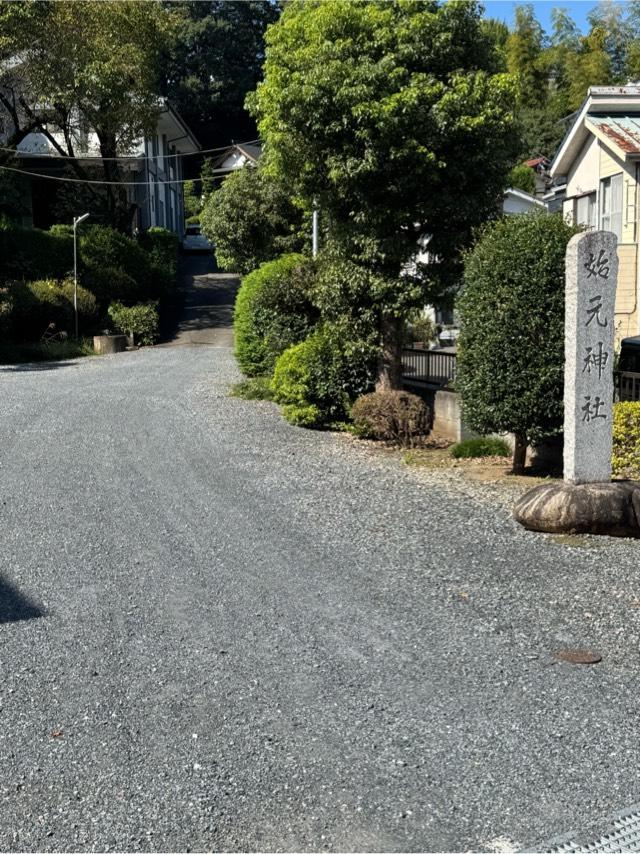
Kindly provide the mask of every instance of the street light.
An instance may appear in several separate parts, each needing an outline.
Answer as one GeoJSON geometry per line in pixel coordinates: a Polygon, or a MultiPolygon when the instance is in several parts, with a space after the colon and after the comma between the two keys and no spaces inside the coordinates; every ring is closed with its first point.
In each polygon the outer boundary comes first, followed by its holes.
{"type": "Polygon", "coordinates": [[[74,217],[73,224],[74,250],[74,307],[75,329],[75,338],[77,341],[79,336],[78,323],[77,290],[78,285],[77,278],[77,226],[89,217],[91,215],[87,213],[79,217],[74,217]]]}

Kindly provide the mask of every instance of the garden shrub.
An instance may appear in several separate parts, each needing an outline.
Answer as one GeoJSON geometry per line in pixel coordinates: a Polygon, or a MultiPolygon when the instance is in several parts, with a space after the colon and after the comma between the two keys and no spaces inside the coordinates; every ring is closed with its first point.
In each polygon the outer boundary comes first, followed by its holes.
{"type": "Polygon", "coordinates": [[[159,319],[157,302],[149,302],[128,307],[119,302],[112,302],[108,309],[108,314],[117,330],[126,334],[133,334],[137,343],[144,345],[152,345],[158,338],[159,319]]]}
{"type": "Polygon", "coordinates": [[[450,452],[453,457],[457,459],[466,458],[477,458],[489,456],[496,456],[507,457],[511,456],[511,450],[508,444],[505,440],[498,437],[486,436],[488,437],[476,437],[464,440],[456,444],[452,447],[450,452]]]}
{"type": "Polygon", "coordinates": [[[86,282],[89,287],[97,288],[100,301],[122,298],[113,290],[109,289],[107,277],[103,274],[105,270],[120,271],[121,282],[114,281],[114,290],[122,286],[122,274],[128,275],[127,288],[131,287],[131,279],[136,285],[135,294],[127,298],[140,300],[154,296],[154,282],[151,258],[134,239],[106,226],[95,225],[86,229],[79,239],[79,254],[86,282]]]}
{"type": "Polygon", "coordinates": [[[111,300],[129,302],[133,302],[140,297],[140,288],[137,282],[126,272],[120,268],[100,267],[93,267],[86,270],[82,276],[84,284],[96,297],[99,303],[104,306],[111,300]]]}
{"type": "Polygon", "coordinates": [[[457,305],[460,314],[461,330],[458,346],[456,389],[461,392],[464,420],[476,432],[483,434],[512,432],[515,437],[513,472],[523,473],[528,444],[559,433],[563,423],[564,347],[564,299],[565,255],[569,238],[579,230],[566,224],[561,215],[544,213],[504,217],[486,226],[465,261],[463,290],[457,305]]]}
{"type": "Polygon", "coordinates": [[[409,344],[420,344],[427,348],[435,341],[437,337],[435,324],[430,317],[423,315],[417,315],[409,322],[408,335],[409,344]]]}
{"type": "Polygon", "coordinates": [[[358,398],[352,407],[351,414],[358,436],[390,441],[405,447],[412,447],[426,436],[430,428],[430,416],[429,409],[421,398],[416,395],[403,391],[390,390],[370,393],[358,398]]]}
{"type": "MultiPolygon", "coordinates": [[[[74,284],[72,280],[59,281],[47,279],[27,283],[13,282],[8,287],[10,307],[10,337],[16,340],[39,340],[52,322],[58,331],[65,331],[71,335],[74,331],[74,284]]],[[[97,303],[94,295],[82,286],[77,286],[78,312],[81,326],[94,325],[97,314],[97,303]]]]}
{"type": "Polygon", "coordinates": [[[152,268],[152,276],[156,290],[155,296],[168,295],[177,285],[179,242],[178,235],[166,229],[158,227],[152,227],[142,234],[140,238],[140,244],[147,253],[150,259],[152,268]]]}
{"type": "Polygon", "coordinates": [[[626,401],[615,403],[613,409],[613,438],[612,471],[615,476],[636,479],[640,478],[640,401],[626,401]]]}
{"type": "Polygon", "coordinates": [[[303,227],[303,213],[293,203],[289,192],[275,179],[267,175],[263,169],[250,167],[238,170],[227,177],[218,189],[210,194],[199,217],[203,234],[213,243],[216,259],[221,268],[245,275],[256,269],[260,264],[275,259],[282,254],[301,251],[308,242],[309,228],[303,227]]]}
{"type": "Polygon", "coordinates": [[[61,280],[73,271],[73,237],[66,233],[48,232],[37,229],[11,226],[12,227],[0,227],[0,280],[18,279],[33,280],[48,278],[61,280]]]}
{"type": "Polygon", "coordinates": [[[288,347],[301,341],[307,336],[317,319],[318,313],[310,299],[313,268],[311,260],[301,255],[291,254],[263,264],[243,279],[235,304],[234,317],[235,352],[241,368],[248,376],[268,375],[272,372],[277,359],[288,347]]]}
{"type": "Polygon", "coordinates": [[[276,362],[272,386],[276,402],[283,404],[283,414],[290,422],[306,426],[318,426],[348,418],[351,404],[356,397],[371,390],[375,378],[377,349],[369,340],[349,340],[344,326],[325,324],[312,333],[308,338],[286,350],[276,362]]]}

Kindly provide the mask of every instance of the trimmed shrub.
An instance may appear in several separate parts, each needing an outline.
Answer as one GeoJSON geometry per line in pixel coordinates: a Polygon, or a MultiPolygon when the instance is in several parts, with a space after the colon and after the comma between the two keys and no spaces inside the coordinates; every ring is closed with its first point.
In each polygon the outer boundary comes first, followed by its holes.
{"type": "Polygon", "coordinates": [[[312,304],[310,297],[313,269],[312,261],[302,255],[292,254],[264,264],[244,278],[236,299],[234,316],[235,353],[241,368],[248,376],[268,375],[273,371],[277,358],[290,346],[304,340],[317,320],[318,313],[312,304]]]}
{"type": "Polygon", "coordinates": [[[430,428],[430,416],[429,409],[421,398],[408,392],[391,390],[370,393],[358,398],[352,407],[351,414],[358,435],[375,439],[391,441],[403,447],[412,447],[426,436],[430,428]]]}
{"type": "Polygon", "coordinates": [[[286,350],[279,358],[275,367],[272,386],[276,402],[283,404],[283,414],[290,422],[304,426],[318,426],[348,418],[351,404],[356,397],[371,390],[375,377],[377,350],[369,341],[349,340],[343,326],[323,325],[304,341],[286,350]]]}
{"type": "MultiPolygon", "coordinates": [[[[56,331],[74,332],[74,284],[72,280],[59,281],[47,279],[26,283],[18,282],[10,283],[8,287],[10,307],[10,335],[15,340],[39,340],[51,323],[55,324],[56,331]]],[[[97,303],[94,295],[82,286],[78,286],[78,312],[81,326],[94,324],[97,314],[97,303]]]]}
{"type": "Polygon", "coordinates": [[[101,301],[118,297],[113,290],[106,290],[106,279],[101,272],[107,270],[112,271],[117,270],[127,275],[137,285],[135,297],[129,297],[140,300],[154,295],[154,286],[152,265],[150,257],[135,240],[109,227],[95,225],[86,229],[79,239],[79,255],[84,269],[87,285],[96,287],[96,280],[101,291],[99,297],[101,301]]]}
{"type": "Polygon", "coordinates": [[[123,269],[106,267],[94,267],[86,270],[83,275],[83,280],[87,288],[94,294],[101,305],[108,304],[110,300],[129,302],[133,302],[140,297],[140,288],[137,282],[127,273],[123,269]]]}
{"type": "Polygon", "coordinates": [[[515,436],[513,472],[523,473],[527,444],[560,433],[563,421],[564,328],[564,284],[566,247],[571,236],[579,230],[566,224],[560,214],[539,213],[505,217],[488,225],[465,260],[464,285],[458,304],[461,321],[461,333],[458,343],[458,370],[455,387],[461,392],[465,422],[479,434],[512,432],[515,436]]]}
{"type": "Polygon", "coordinates": [[[308,242],[309,228],[303,228],[303,213],[292,202],[290,195],[277,180],[267,175],[262,168],[248,168],[238,169],[226,178],[218,189],[210,194],[199,217],[203,233],[213,243],[217,262],[224,269],[247,275],[259,265],[286,253],[301,251],[308,242]]]}
{"type": "Polygon", "coordinates": [[[166,295],[176,288],[177,282],[179,246],[178,235],[164,228],[152,227],[140,236],[140,244],[147,253],[150,259],[152,267],[152,273],[155,284],[157,296],[166,295]]]}
{"type": "Polygon", "coordinates": [[[615,476],[633,479],[640,478],[640,402],[632,401],[614,403],[613,412],[613,438],[612,471],[615,476]]]}
{"type": "Polygon", "coordinates": [[[133,334],[137,343],[144,345],[152,345],[158,338],[159,315],[158,314],[158,302],[149,302],[128,307],[119,302],[112,302],[108,309],[108,313],[117,330],[126,334],[133,334]]]}
{"type": "Polygon", "coordinates": [[[511,450],[506,441],[498,437],[475,437],[459,442],[452,447],[450,452],[453,457],[457,459],[468,458],[477,458],[490,456],[511,457],[511,450]]]}
{"type": "Polygon", "coordinates": [[[73,238],[68,233],[48,232],[37,229],[13,227],[0,227],[0,280],[19,279],[35,280],[47,278],[62,280],[73,271],[73,238]]]}

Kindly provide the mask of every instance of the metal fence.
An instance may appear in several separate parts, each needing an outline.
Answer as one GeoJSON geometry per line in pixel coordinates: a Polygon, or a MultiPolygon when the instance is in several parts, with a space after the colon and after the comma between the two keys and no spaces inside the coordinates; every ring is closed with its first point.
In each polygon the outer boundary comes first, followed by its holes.
{"type": "Polygon", "coordinates": [[[620,371],[615,376],[616,396],[619,401],[636,401],[640,400],[640,373],[626,372],[620,371]]]}
{"type": "Polygon", "coordinates": [[[436,350],[428,350],[409,348],[404,348],[402,354],[403,379],[435,384],[447,387],[454,381],[456,376],[456,355],[452,353],[441,352],[436,350]]]}

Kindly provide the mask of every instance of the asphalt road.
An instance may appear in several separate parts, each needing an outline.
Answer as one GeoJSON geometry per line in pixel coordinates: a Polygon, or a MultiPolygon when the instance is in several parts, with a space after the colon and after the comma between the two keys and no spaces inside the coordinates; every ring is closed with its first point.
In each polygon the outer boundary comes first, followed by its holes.
{"type": "Polygon", "coordinates": [[[228,385],[239,377],[230,349],[188,344],[52,365],[0,367],[0,850],[457,850],[500,850],[535,845],[573,828],[596,829],[609,813],[640,801],[639,720],[640,569],[636,542],[581,538],[569,543],[521,531],[488,490],[411,472],[396,457],[375,454],[346,438],[289,427],[273,405],[229,398],[228,385]],[[590,667],[557,663],[552,651],[561,647],[598,649],[604,660],[590,667]]]}

